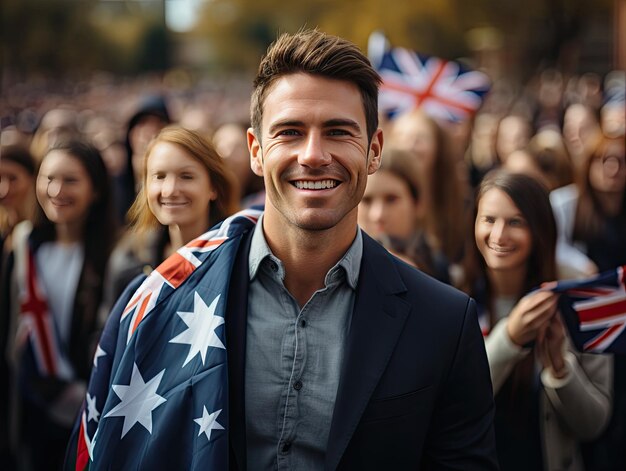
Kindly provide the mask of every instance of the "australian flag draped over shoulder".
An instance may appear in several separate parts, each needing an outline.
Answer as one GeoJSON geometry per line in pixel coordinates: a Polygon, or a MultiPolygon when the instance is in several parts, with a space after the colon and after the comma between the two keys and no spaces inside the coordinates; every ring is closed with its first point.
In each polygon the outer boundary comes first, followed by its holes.
{"type": "Polygon", "coordinates": [[[476,112],[482,103],[483,97],[490,89],[490,80],[484,73],[473,70],[460,63],[422,54],[403,48],[389,48],[386,40],[381,33],[375,32],[369,37],[368,54],[373,65],[378,71],[383,81],[379,94],[379,110],[390,118],[416,108],[422,108],[425,113],[435,118],[456,122],[465,120],[476,112]]]}
{"type": "Polygon", "coordinates": [[[622,266],[588,279],[560,281],[549,288],[558,293],[562,293],[560,307],[571,337],[578,350],[585,352],[609,352],[626,355],[626,287],[624,277],[626,266],[622,266]]]}
{"type": "Polygon", "coordinates": [[[152,272],[135,291],[130,287],[113,309],[98,345],[85,403],[80,419],[76,460],[76,470],[125,469],[223,469],[227,467],[228,445],[227,435],[228,417],[227,369],[224,326],[230,276],[242,235],[253,227],[261,213],[259,209],[249,209],[238,213],[177,251],[152,272]]]}

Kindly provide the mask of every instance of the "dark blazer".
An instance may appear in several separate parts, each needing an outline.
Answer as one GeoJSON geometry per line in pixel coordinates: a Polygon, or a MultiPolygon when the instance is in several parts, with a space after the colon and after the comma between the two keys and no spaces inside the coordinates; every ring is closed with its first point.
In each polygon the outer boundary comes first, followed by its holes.
{"type": "MultiPolygon", "coordinates": [[[[325,468],[350,470],[377,469],[425,469],[489,470],[497,468],[493,423],[494,407],[490,375],[482,336],[479,329],[474,302],[466,295],[423,274],[394,257],[364,233],[363,256],[354,310],[330,429],[325,468]]],[[[226,324],[229,362],[231,469],[246,470],[244,378],[248,277],[248,257],[251,237],[249,233],[235,263],[229,298],[229,320],[226,324]]]]}

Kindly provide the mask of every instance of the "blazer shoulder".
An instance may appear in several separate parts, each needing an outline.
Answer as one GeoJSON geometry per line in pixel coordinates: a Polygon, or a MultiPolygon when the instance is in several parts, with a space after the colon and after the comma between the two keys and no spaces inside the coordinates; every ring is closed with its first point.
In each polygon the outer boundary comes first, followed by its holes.
{"type": "Polygon", "coordinates": [[[381,288],[381,292],[389,294],[395,294],[414,307],[415,312],[431,314],[439,319],[447,319],[464,317],[469,307],[475,305],[468,295],[453,287],[437,280],[407,264],[391,254],[379,244],[364,233],[364,253],[363,278],[374,281],[381,288]]]}
{"type": "Polygon", "coordinates": [[[467,294],[452,286],[442,282],[428,275],[398,259],[390,254],[399,273],[407,288],[407,292],[409,296],[413,295],[421,297],[425,296],[432,299],[436,299],[440,306],[466,307],[471,299],[467,294]]]}

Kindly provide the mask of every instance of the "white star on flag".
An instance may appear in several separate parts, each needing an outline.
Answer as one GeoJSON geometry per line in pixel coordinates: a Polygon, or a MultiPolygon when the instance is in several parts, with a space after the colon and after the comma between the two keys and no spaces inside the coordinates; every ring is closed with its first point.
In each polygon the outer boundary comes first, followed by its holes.
{"type": "Polygon", "coordinates": [[[122,401],[103,417],[124,417],[122,437],[138,422],[147,429],[150,434],[152,433],[152,411],[167,400],[156,393],[165,371],[162,371],[146,383],[143,379],[136,363],[134,363],[131,377],[129,385],[111,385],[114,391],[120,399],[122,401]]]}
{"type": "Polygon", "coordinates": [[[87,410],[88,414],[87,422],[93,420],[97,423],[99,420],[100,412],[98,412],[96,405],[96,396],[92,397],[88,392],[86,395],[87,406],[87,410]]]}
{"type": "Polygon", "coordinates": [[[217,418],[221,412],[221,409],[209,414],[205,406],[203,406],[203,412],[202,417],[193,420],[201,427],[198,434],[199,437],[203,432],[206,436],[209,442],[211,438],[211,430],[224,430],[223,426],[217,422],[217,418]]]}
{"type": "Polygon", "coordinates": [[[96,367],[97,367],[98,360],[99,358],[107,355],[107,353],[101,348],[99,344],[98,343],[97,349],[94,356],[93,366],[96,367]]]}
{"type": "Polygon", "coordinates": [[[215,332],[215,329],[224,323],[224,318],[214,314],[221,295],[218,295],[208,308],[204,301],[196,291],[194,294],[194,312],[176,312],[189,328],[170,340],[170,343],[186,344],[190,345],[190,350],[182,366],[190,362],[199,352],[204,366],[207,352],[209,347],[213,347],[225,349],[224,345],[215,332]]]}

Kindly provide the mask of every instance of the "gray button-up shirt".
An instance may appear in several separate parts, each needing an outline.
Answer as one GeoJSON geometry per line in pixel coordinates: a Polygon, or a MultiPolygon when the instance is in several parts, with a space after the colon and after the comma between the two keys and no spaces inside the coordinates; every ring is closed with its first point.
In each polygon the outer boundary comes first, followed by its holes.
{"type": "Polygon", "coordinates": [[[247,325],[245,374],[245,397],[248,470],[286,469],[297,470],[322,469],[324,462],[346,339],[349,329],[362,256],[363,240],[359,229],[350,248],[338,263],[330,269],[325,278],[325,287],[315,292],[302,309],[284,286],[285,271],[282,262],[273,255],[265,240],[260,219],[253,234],[249,259],[250,284],[247,325]]]}

